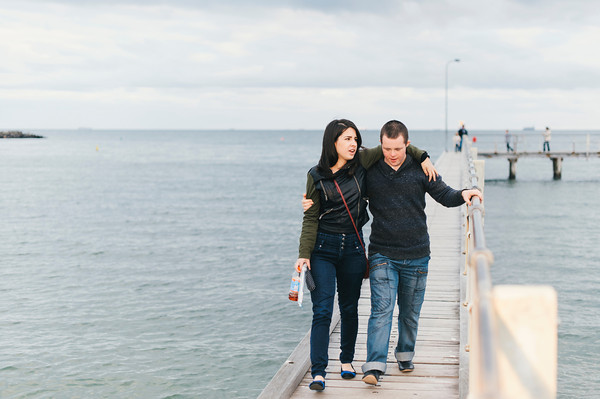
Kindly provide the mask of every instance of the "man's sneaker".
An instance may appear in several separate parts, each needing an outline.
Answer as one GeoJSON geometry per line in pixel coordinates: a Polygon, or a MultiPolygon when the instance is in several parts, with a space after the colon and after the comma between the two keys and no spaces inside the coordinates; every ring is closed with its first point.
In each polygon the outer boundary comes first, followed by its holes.
{"type": "Polygon", "coordinates": [[[381,371],[377,370],[370,370],[366,372],[365,372],[364,376],[362,379],[362,381],[368,384],[373,385],[377,385],[378,382],[381,374],[382,374],[381,371]]]}
{"type": "Polygon", "coordinates": [[[400,371],[405,373],[408,372],[412,372],[414,369],[414,365],[412,361],[398,361],[398,364],[400,371]]]}

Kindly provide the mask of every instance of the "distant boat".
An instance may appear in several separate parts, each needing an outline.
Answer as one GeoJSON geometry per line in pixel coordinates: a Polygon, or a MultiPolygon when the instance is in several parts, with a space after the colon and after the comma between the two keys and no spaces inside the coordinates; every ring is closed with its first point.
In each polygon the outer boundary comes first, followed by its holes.
{"type": "Polygon", "coordinates": [[[528,126],[530,127],[525,127],[521,130],[526,131],[533,131],[535,130],[534,126],[528,126]]]}

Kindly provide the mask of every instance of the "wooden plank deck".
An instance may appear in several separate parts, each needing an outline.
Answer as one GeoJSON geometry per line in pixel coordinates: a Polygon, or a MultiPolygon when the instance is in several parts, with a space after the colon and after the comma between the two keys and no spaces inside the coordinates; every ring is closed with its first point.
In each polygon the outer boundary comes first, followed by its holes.
{"type": "MultiPolygon", "coordinates": [[[[339,347],[340,339],[340,323],[333,328],[330,340],[329,353],[330,358],[325,391],[317,393],[308,389],[308,385],[312,380],[310,372],[306,373],[291,397],[296,399],[323,397],[356,398],[375,397],[379,399],[394,398],[443,398],[450,399],[459,397],[460,293],[461,264],[464,260],[461,254],[461,208],[446,208],[438,204],[428,196],[426,209],[432,250],[425,301],[422,309],[414,360],[415,372],[404,374],[399,371],[393,353],[398,334],[396,321],[394,322],[389,347],[387,372],[376,387],[362,383],[361,365],[366,361],[367,324],[370,311],[370,290],[368,280],[363,283],[362,294],[359,303],[359,329],[354,366],[357,371],[357,378],[350,380],[343,380],[340,375],[339,347]]],[[[446,183],[455,188],[462,188],[462,159],[459,153],[444,153],[435,165],[446,183]]]]}

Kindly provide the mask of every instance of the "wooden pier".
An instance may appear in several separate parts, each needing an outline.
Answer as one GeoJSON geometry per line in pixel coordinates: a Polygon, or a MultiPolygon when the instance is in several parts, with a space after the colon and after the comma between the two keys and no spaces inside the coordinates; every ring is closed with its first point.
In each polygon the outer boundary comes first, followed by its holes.
{"type": "MultiPolygon", "coordinates": [[[[465,206],[446,209],[428,196],[426,210],[432,250],[426,293],[421,315],[414,360],[415,370],[411,373],[400,373],[393,354],[398,335],[395,317],[389,347],[387,371],[376,386],[368,385],[361,381],[363,375],[361,367],[366,360],[367,325],[370,312],[370,292],[368,279],[364,281],[359,306],[359,329],[354,366],[358,374],[354,380],[341,379],[339,355],[340,334],[339,315],[334,318],[329,348],[330,361],[327,369],[326,390],[319,393],[309,390],[308,385],[312,380],[309,369],[309,335],[308,333],[258,398],[315,398],[320,397],[363,398],[372,397],[380,399],[391,398],[458,398],[466,391],[468,362],[465,352],[459,349],[465,345],[466,335],[464,324],[461,329],[460,317],[467,311],[461,305],[461,272],[464,268],[465,260],[462,250],[464,246],[464,234],[463,225],[465,206]]],[[[463,187],[463,159],[461,153],[444,153],[435,165],[445,182],[455,188],[463,187]]],[[[334,315],[340,313],[335,308],[334,315]]]]}
{"type": "Polygon", "coordinates": [[[600,152],[549,152],[488,152],[482,151],[484,152],[478,152],[477,156],[488,158],[506,158],[509,163],[509,179],[512,180],[516,179],[516,164],[519,158],[546,158],[552,160],[553,174],[553,178],[558,181],[562,176],[562,163],[564,158],[574,157],[579,158],[600,157],[600,152]]]}
{"type": "MultiPolygon", "coordinates": [[[[354,366],[358,373],[355,379],[343,380],[340,376],[339,346],[340,338],[339,313],[336,305],[330,331],[329,364],[325,392],[310,391],[309,332],[302,340],[260,395],[260,399],[333,397],[348,398],[381,398],[556,399],[557,388],[558,330],[558,305],[556,291],[550,286],[492,285],[490,269],[493,263],[493,254],[486,246],[483,225],[484,206],[477,197],[469,207],[445,208],[428,197],[426,210],[432,250],[426,293],[421,315],[414,360],[415,372],[404,374],[399,372],[393,353],[398,333],[394,324],[389,345],[387,371],[376,386],[363,384],[361,367],[366,360],[366,338],[370,304],[368,280],[364,283],[359,306],[359,329],[354,366]]],[[[444,153],[435,165],[450,186],[484,189],[485,161],[477,159],[477,150],[468,143],[461,153],[444,153]]]]}

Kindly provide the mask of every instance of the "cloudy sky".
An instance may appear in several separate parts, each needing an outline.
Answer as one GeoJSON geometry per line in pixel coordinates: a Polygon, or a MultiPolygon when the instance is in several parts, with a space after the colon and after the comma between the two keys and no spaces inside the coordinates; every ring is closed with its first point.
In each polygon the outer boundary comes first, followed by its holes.
{"type": "Polygon", "coordinates": [[[0,0],[0,129],[72,128],[185,129],[322,129],[332,118],[345,117],[354,120],[359,127],[377,129],[388,119],[400,119],[413,129],[445,129],[445,74],[448,70],[448,126],[453,130],[462,119],[472,129],[496,129],[551,126],[555,129],[599,129],[600,83],[600,3],[596,0],[418,0],[304,0],[120,0],[0,0]]]}

